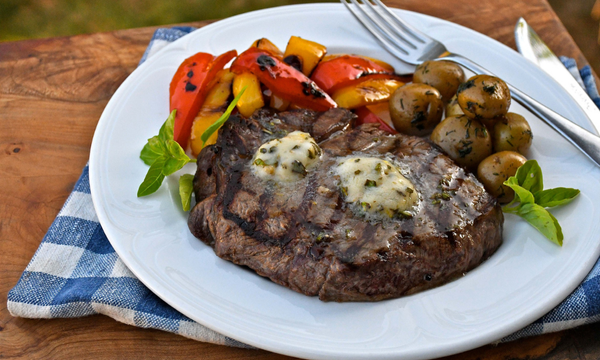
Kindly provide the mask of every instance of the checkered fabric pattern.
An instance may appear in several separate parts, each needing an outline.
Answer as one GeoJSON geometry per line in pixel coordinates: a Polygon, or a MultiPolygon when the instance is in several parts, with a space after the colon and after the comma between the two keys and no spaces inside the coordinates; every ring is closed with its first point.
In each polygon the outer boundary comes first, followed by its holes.
{"type": "MultiPolygon", "coordinates": [[[[44,238],[39,248],[16,285],[8,294],[8,309],[13,316],[32,318],[55,318],[78,317],[96,314],[104,314],[124,323],[140,327],[168,331],[201,341],[240,347],[250,347],[217,333],[193,321],[176,311],[147,289],[124,265],[108,241],[99,223],[93,207],[89,184],[87,165],[74,189],[44,238]]],[[[509,341],[522,337],[557,331],[600,320],[600,261],[578,288],[556,308],[533,324],[502,340],[509,341]]],[[[156,31],[140,63],[169,43],[194,30],[188,27],[169,28],[156,31]]],[[[600,105],[600,100],[589,66],[579,72],[571,59],[564,59],[565,65],[581,77],[581,82],[596,103],[600,105]]]]}
{"type": "Polygon", "coordinates": [[[121,261],[106,237],[97,219],[90,192],[88,166],[86,166],[73,191],[51,226],[37,251],[17,284],[8,294],[8,309],[12,315],[29,318],[59,318],[78,317],[96,314],[105,314],[121,322],[139,327],[159,329],[176,333],[197,340],[219,344],[240,347],[250,347],[244,344],[215,332],[189,319],[165,303],[141,283],[121,261]]]}
{"type": "Polygon", "coordinates": [[[592,71],[589,65],[584,66],[583,68],[579,70],[576,63],[574,59],[562,56],[560,58],[561,61],[570,72],[580,85],[580,86],[586,90],[588,94],[597,106],[600,107],[600,97],[592,71]]]}

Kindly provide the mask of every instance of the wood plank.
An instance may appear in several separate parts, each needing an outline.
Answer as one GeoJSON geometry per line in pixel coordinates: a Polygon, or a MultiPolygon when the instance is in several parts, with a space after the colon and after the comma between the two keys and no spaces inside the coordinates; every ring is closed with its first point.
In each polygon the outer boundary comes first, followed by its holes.
{"type": "MultiPolygon", "coordinates": [[[[2,358],[88,358],[109,359],[120,358],[285,359],[289,357],[258,350],[237,349],[197,342],[173,334],[124,325],[104,316],[73,319],[34,320],[11,317],[6,308],[6,293],[14,286],[70,192],[89,156],[89,148],[96,124],[106,104],[116,89],[137,65],[155,28],[143,28],[71,37],[4,43],[0,45],[0,175],[5,185],[0,188],[0,344],[2,358]]],[[[391,5],[428,14],[452,21],[488,35],[514,48],[512,28],[519,16],[524,16],[557,53],[576,58],[581,65],[586,61],[556,16],[544,0],[533,0],[525,2],[480,0],[475,8],[471,0],[450,0],[443,2],[412,0],[389,0],[391,5]]],[[[595,340],[600,334],[600,325],[590,325],[575,330],[531,338],[497,346],[488,346],[447,359],[595,359],[600,358],[600,349],[595,340]]],[[[193,26],[203,26],[209,22],[197,22],[193,26]]]]}

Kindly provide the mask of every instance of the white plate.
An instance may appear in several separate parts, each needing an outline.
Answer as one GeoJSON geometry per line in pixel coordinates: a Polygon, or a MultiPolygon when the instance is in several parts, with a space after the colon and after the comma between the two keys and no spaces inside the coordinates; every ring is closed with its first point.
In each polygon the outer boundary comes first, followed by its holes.
{"type": "MultiPolygon", "coordinates": [[[[104,231],[122,260],[153,292],[182,313],[217,332],[260,348],[299,357],[330,359],[357,359],[378,358],[424,359],[457,353],[495,341],[533,322],[555,306],[571,292],[590,270],[600,252],[600,219],[600,169],[539,120],[527,115],[535,137],[529,157],[537,159],[544,171],[546,187],[564,186],[578,188],[583,191],[576,201],[553,212],[563,226],[565,240],[562,248],[553,245],[523,221],[508,215],[505,224],[505,242],[495,255],[463,278],[438,288],[403,298],[375,303],[327,303],[299,294],[216,257],[213,250],[189,234],[176,190],[178,176],[171,176],[156,194],[142,198],[136,198],[137,188],[148,169],[138,157],[147,138],[155,135],[168,114],[168,87],[171,77],[182,60],[198,51],[220,54],[233,48],[243,52],[256,38],[267,37],[282,48],[292,34],[327,45],[330,53],[351,52],[381,58],[403,70],[403,65],[382,50],[340,3],[281,7],[244,14],[209,25],[175,42],[156,54],[131,74],[113,96],[100,119],[92,144],[90,164],[90,178],[93,200],[104,231]]],[[[450,50],[466,55],[582,126],[591,128],[584,115],[557,84],[540,70],[509,48],[487,37],[449,22],[405,11],[397,11],[401,16],[446,44],[450,50]]],[[[511,110],[526,114],[518,105],[511,110]]],[[[194,172],[193,166],[183,170],[194,172]]]]}

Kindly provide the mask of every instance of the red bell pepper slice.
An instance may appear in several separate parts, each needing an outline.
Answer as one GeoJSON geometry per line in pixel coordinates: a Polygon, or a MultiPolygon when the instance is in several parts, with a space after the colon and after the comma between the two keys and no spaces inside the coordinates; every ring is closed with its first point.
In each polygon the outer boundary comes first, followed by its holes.
{"type": "Polygon", "coordinates": [[[358,118],[355,122],[355,126],[361,125],[365,123],[376,123],[380,124],[379,129],[383,130],[392,134],[396,134],[398,133],[395,129],[391,128],[388,124],[368,109],[365,107],[361,107],[354,110],[358,118]]]}
{"type": "Polygon", "coordinates": [[[230,69],[235,73],[240,73],[246,71],[250,72],[257,76],[260,81],[276,95],[301,107],[311,109],[317,111],[325,111],[331,108],[338,107],[328,94],[323,91],[311,80],[301,72],[277,58],[267,51],[253,47],[240,54],[232,64],[230,69]]]}
{"type": "Polygon", "coordinates": [[[216,77],[217,72],[222,70],[227,63],[237,56],[237,51],[232,50],[216,57],[211,54],[200,52],[184,60],[176,72],[170,84],[170,111],[177,109],[174,126],[174,140],[177,142],[185,149],[189,139],[193,122],[201,107],[216,77]]]}
{"type": "Polygon", "coordinates": [[[406,82],[412,81],[406,77],[400,77],[396,75],[388,69],[377,63],[368,59],[359,56],[349,55],[344,55],[319,63],[312,73],[311,78],[318,86],[326,92],[332,94],[335,90],[361,82],[367,79],[380,78],[397,78],[401,81],[406,82]]]}

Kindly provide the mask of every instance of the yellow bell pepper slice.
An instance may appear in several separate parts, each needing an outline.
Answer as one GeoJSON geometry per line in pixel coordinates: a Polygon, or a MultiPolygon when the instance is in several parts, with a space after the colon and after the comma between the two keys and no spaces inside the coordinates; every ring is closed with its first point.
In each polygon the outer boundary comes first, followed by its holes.
{"type": "Polygon", "coordinates": [[[304,75],[309,76],[312,71],[325,55],[327,51],[326,47],[318,43],[300,38],[296,36],[291,36],[284,53],[284,59],[288,58],[288,56],[297,56],[302,65],[302,71],[304,75]]]}
{"type": "Polygon", "coordinates": [[[243,88],[247,88],[237,104],[237,110],[245,117],[250,117],[257,109],[261,108],[265,105],[259,80],[255,75],[249,72],[245,72],[235,75],[233,82],[233,93],[236,98],[243,88]]]}
{"type": "Polygon", "coordinates": [[[375,104],[388,101],[391,95],[396,89],[404,84],[403,82],[393,79],[370,79],[357,84],[340,89],[335,92],[332,97],[339,107],[350,109],[355,109],[359,107],[375,104]]]}
{"type": "MultiPolygon", "coordinates": [[[[193,155],[197,156],[203,148],[202,143],[201,136],[207,128],[220,118],[227,106],[227,101],[231,94],[231,90],[234,74],[228,69],[223,69],[216,76],[217,81],[208,93],[206,98],[199,112],[194,120],[190,137],[190,145],[193,155]]],[[[205,146],[216,143],[217,137],[217,131],[206,141],[205,146]]]]}
{"type": "Polygon", "coordinates": [[[283,52],[274,44],[268,39],[266,38],[261,38],[257,40],[250,46],[252,47],[256,47],[260,49],[266,50],[270,52],[274,55],[281,59],[283,58],[283,52]]]}

